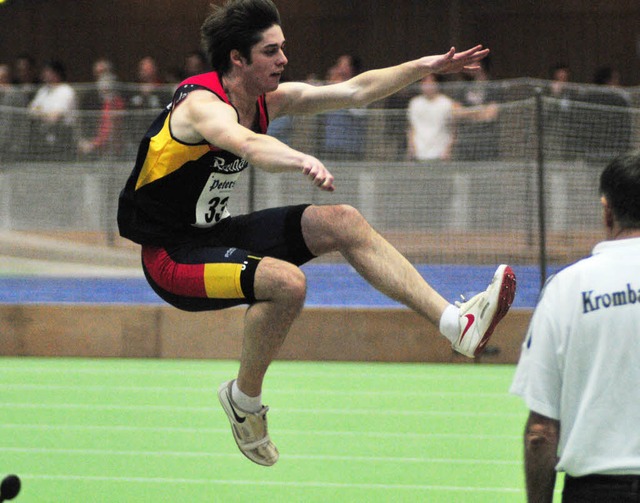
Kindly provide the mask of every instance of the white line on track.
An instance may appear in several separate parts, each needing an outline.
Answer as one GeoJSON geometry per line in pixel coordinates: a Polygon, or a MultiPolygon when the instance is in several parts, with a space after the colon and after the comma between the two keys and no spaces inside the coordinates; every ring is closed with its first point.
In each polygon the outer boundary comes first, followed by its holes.
{"type": "MultiPolygon", "coordinates": [[[[61,425],[39,424],[0,424],[0,429],[17,430],[70,431],[97,431],[146,432],[188,434],[228,434],[230,428],[210,428],[204,427],[200,428],[178,427],[150,426],[110,425],[61,425]]],[[[489,435],[462,433],[415,433],[407,432],[363,432],[330,430],[332,431],[315,430],[311,432],[304,430],[296,430],[278,429],[278,434],[284,436],[300,435],[305,436],[328,436],[389,438],[420,439],[424,438],[433,439],[460,439],[483,440],[520,440],[522,435],[489,435]]]]}
{"type": "Polygon", "coordinates": [[[516,488],[492,487],[472,487],[450,486],[422,485],[378,484],[362,484],[319,482],[310,481],[305,482],[259,480],[226,480],[204,479],[170,478],[128,477],[90,476],[54,475],[33,473],[33,474],[21,474],[22,479],[47,480],[84,481],[115,482],[157,484],[206,485],[264,486],[334,488],[378,489],[383,490],[409,490],[442,491],[473,493],[483,492],[512,493],[521,493],[524,489],[516,488]]]}
{"type": "MultiPolygon", "coordinates": [[[[89,456],[119,456],[142,457],[152,456],[157,457],[212,458],[237,458],[238,452],[230,453],[195,452],[187,451],[158,451],[82,449],[36,448],[0,447],[0,452],[14,453],[41,454],[51,455],[55,454],[89,456]]],[[[310,455],[302,454],[298,455],[284,454],[280,458],[303,461],[334,461],[367,462],[412,463],[466,464],[482,464],[521,466],[522,462],[513,460],[475,459],[429,458],[410,457],[358,456],[322,455],[310,455]]]]}
{"type": "MultiPolygon", "coordinates": [[[[107,392],[174,393],[194,393],[211,394],[215,393],[215,387],[168,386],[164,387],[157,386],[85,385],[17,384],[9,384],[0,382],[0,391],[12,390],[37,391],[84,391],[107,392]]],[[[346,391],[331,389],[318,389],[314,390],[304,389],[304,395],[355,396],[372,396],[376,397],[387,396],[397,396],[401,394],[404,399],[411,397],[439,397],[443,396],[460,397],[479,397],[483,398],[496,397],[510,397],[506,390],[504,393],[496,392],[490,393],[484,392],[417,391],[379,391],[375,390],[369,391],[346,391]]],[[[268,390],[269,395],[299,395],[301,390],[276,388],[268,390]]]]}
{"type": "MultiPolygon", "coordinates": [[[[422,365],[413,363],[395,365],[407,367],[401,371],[391,372],[384,368],[385,364],[358,363],[354,362],[346,364],[329,363],[326,371],[320,371],[312,368],[310,363],[304,371],[279,368],[276,361],[268,374],[269,379],[283,377],[289,379],[298,378],[308,380],[312,378],[334,379],[339,381],[361,379],[389,380],[394,379],[409,379],[413,381],[434,380],[439,382],[453,380],[493,381],[498,380],[502,381],[506,378],[501,371],[502,365],[494,369],[486,365],[481,367],[473,364],[464,364],[454,365],[458,372],[454,373],[443,366],[434,367],[427,363],[422,365]],[[499,370],[498,374],[485,375],[490,370],[499,370]],[[371,372],[364,371],[371,368],[371,372]],[[379,370],[375,365],[380,365],[379,370]]],[[[38,367],[0,366],[0,373],[23,374],[58,374],[63,373],[68,376],[77,374],[86,375],[125,375],[178,376],[184,378],[200,376],[209,377],[220,375],[227,377],[230,373],[230,368],[220,369],[214,368],[220,361],[211,361],[212,369],[193,369],[187,364],[180,368],[170,369],[153,366],[149,368],[142,367],[134,368],[118,368],[118,362],[112,362],[110,366],[102,368],[86,367],[81,363],[74,365],[72,361],[62,365],[38,367]]],[[[226,361],[222,363],[233,368],[232,374],[239,364],[226,361]]],[[[325,362],[313,362],[317,367],[322,367],[325,362]]]]}
{"type": "MultiPolygon", "coordinates": [[[[381,409],[365,409],[341,408],[337,409],[319,408],[287,408],[273,407],[272,411],[277,413],[296,414],[331,415],[338,415],[343,416],[347,411],[350,416],[356,415],[377,416],[441,416],[477,418],[481,417],[500,418],[522,418],[522,413],[487,412],[467,411],[460,412],[456,411],[442,411],[432,410],[416,411],[381,409]]],[[[32,403],[2,402],[0,406],[0,410],[5,409],[61,410],[124,411],[132,411],[201,412],[209,413],[219,410],[219,407],[209,406],[144,405],[89,404],[85,403],[32,403]]]]}

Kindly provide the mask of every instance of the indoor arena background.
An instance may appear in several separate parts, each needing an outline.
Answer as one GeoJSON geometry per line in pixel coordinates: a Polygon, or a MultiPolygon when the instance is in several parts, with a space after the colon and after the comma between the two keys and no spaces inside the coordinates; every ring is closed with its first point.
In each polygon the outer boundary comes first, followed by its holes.
{"type": "Polygon", "coordinates": [[[118,237],[115,221],[117,195],[133,165],[137,145],[148,124],[170,100],[184,56],[199,45],[198,31],[210,1],[73,2],[58,0],[6,0],[0,3],[0,66],[28,53],[38,65],[55,58],[64,62],[79,105],[64,138],[45,150],[26,105],[36,89],[29,85],[0,86],[0,454],[0,471],[26,472],[25,501],[53,501],[62,493],[67,501],[160,501],[167,487],[187,491],[185,500],[274,498],[283,501],[386,501],[391,493],[397,501],[522,501],[520,434],[526,411],[507,395],[509,380],[541,285],[551,272],[590,253],[603,234],[597,189],[599,172],[614,155],[640,147],[640,4],[626,1],[423,1],[326,0],[322,2],[279,1],[290,61],[286,77],[323,85],[326,72],[340,54],[358,54],[365,70],[480,43],[492,49],[489,80],[481,83],[460,77],[446,78],[439,91],[460,103],[471,92],[492,98],[470,107],[454,122],[454,147],[448,159],[414,160],[407,155],[407,104],[422,91],[418,85],[365,108],[344,111],[337,121],[347,125],[352,144],[349,154],[326,146],[327,126],[336,116],[294,117],[273,123],[271,133],[296,148],[320,157],[336,177],[336,193],[321,193],[296,174],[268,174],[251,169],[243,174],[230,209],[233,215],[278,204],[353,204],[451,302],[484,289],[497,264],[510,263],[518,276],[517,299],[482,357],[470,364],[418,316],[374,291],[337,255],[307,265],[308,305],[293,327],[271,377],[274,416],[289,434],[290,460],[275,477],[242,466],[213,400],[211,377],[232,376],[240,350],[243,308],[188,315],[163,304],[144,282],[137,246],[118,237]],[[100,109],[102,91],[129,103],[144,89],[136,81],[137,63],[147,55],[157,59],[168,82],[152,88],[160,106],[138,109],[126,105],[105,115],[100,109]],[[100,57],[112,61],[117,78],[104,89],[92,82],[92,66],[100,57]],[[106,118],[111,132],[101,151],[85,153],[79,145],[99,131],[106,118]],[[556,95],[551,70],[560,64],[570,67],[571,81],[556,95]],[[604,67],[619,72],[622,86],[594,84],[594,74],[604,67]],[[348,426],[341,423],[340,407],[351,400],[358,405],[348,426]],[[294,400],[304,392],[318,403],[305,408],[294,400]],[[412,406],[391,400],[409,389],[412,406]],[[304,425],[286,422],[292,412],[306,416],[304,425]],[[399,441],[399,429],[412,435],[399,441]],[[344,375],[349,387],[335,380],[344,375]]]}

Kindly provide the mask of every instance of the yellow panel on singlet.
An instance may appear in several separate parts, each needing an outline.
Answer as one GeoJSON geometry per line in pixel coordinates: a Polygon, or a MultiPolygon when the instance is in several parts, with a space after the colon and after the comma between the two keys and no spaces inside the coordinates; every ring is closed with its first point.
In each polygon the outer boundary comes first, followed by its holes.
{"type": "Polygon", "coordinates": [[[172,114],[168,113],[162,128],[156,135],[151,138],[145,160],[136,184],[136,190],[147,184],[160,179],[170,174],[183,166],[190,161],[195,161],[210,151],[209,145],[189,145],[178,142],[171,135],[169,127],[169,121],[172,114]]]}

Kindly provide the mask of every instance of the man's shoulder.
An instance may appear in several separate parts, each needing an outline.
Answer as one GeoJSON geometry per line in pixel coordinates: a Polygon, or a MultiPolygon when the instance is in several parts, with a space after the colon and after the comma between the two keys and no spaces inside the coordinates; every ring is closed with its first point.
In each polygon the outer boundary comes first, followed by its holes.
{"type": "MultiPolygon", "coordinates": [[[[584,280],[590,282],[597,282],[603,277],[609,277],[614,271],[619,270],[620,261],[611,261],[609,253],[617,251],[618,242],[614,241],[604,241],[597,244],[594,248],[593,253],[564,266],[550,275],[545,284],[545,291],[550,285],[551,289],[563,289],[569,285],[584,280]]],[[[635,244],[640,246],[640,239],[635,244]]]]}
{"type": "Polygon", "coordinates": [[[217,72],[213,71],[214,72],[208,72],[191,76],[181,82],[178,86],[179,88],[185,85],[200,85],[204,86],[219,85],[221,81],[217,72]]]}
{"type": "Polygon", "coordinates": [[[589,276],[594,258],[593,254],[579,259],[560,268],[555,271],[548,276],[542,288],[540,295],[541,298],[550,291],[557,292],[565,289],[570,285],[578,281],[581,276],[585,275],[589,276]]]}
{"type": "Polygon", "coordinates": [[[228,103],[228,99],[220,80],[219,75],[215,72],[210,72],[193,76],[181,82],[177,87],[174,94],[173,103],[174,109],[192,95],[193,91],[204,91],[210,94],[212,99],[228,103]]]}
{"type": "Polygon", "coordinates": [[[175,94],[178,95],[182,94],[186,96],[190,91],[197,90],[207,90],[219,95],[225,95],[224,90],[219,75],[215,72],[207,72],[209,73],[200,74],[192,76],[182,81],[176,88],[175,94]]]}

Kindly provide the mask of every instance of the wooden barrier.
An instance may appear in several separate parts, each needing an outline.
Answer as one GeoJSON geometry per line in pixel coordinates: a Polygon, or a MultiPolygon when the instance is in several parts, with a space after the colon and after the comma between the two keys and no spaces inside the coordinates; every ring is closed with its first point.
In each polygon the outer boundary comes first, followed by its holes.
{"type": "MultiPolygon", "coordinates": [[[[186,313],[168,306],[126,305],[0,305],[0,356],[14,356],[131,357],[237,359],[240,353],[244,307],[205,313],[186,313]]],[[[307,308],[294,324],[278,358],[285,360],[421,362],[466,362],[471,361],[452,351],[449,343],[432,326],[408,309],[357,309],[307,308]]],[[[512,310],[498,326],[486,353],[476,361],[491,363],[516,363],[532,310],[512,310]]]]}

